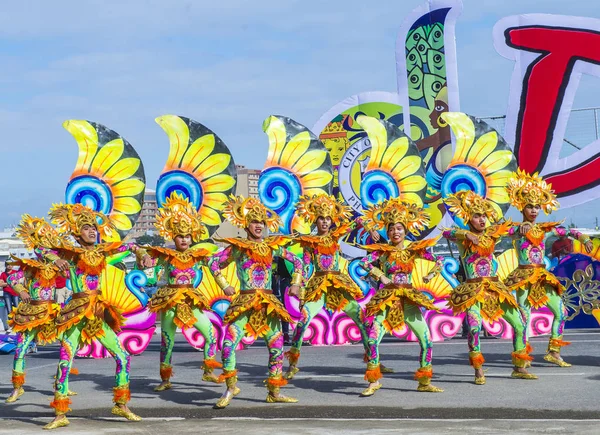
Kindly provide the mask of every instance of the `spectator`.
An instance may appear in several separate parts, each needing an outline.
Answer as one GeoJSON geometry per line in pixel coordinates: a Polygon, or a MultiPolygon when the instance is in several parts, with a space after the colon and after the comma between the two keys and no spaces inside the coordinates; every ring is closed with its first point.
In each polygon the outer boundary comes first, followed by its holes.
{"type": "Polygon", "coordinates": [[[8,315],[3,297],[1,297],[3,294],[3,290],[4,289],[0,288],[0,320],[2,323],[2,327],[0,330],[0,332],[5,332],[9,331],[8,320],[8,315]]]}
{"type": "Polygon", "coordinates": [[[62,306],[67,303],[70,298],[73,292],[66,287],[66,279],[59,275],[56,279],[56,302],[62,306]]]}
{"type": "MultiPolygon", "coordinates": [[[[285,260],[277,256],[273,265],[272,286],[273,292],[278,299],[285,305],[284,297],[286,289],[291,285],[291,276],[285,264],[285,260]]],[[[289,345],[291,341],[289,333],[289,323],[281,321],[284,338],[284,344],[289,345]]]]}
{"type": "Polygon", "coordinates": [[[8,313],[12,312],[12,309],[18,305],[19,301],[18,294],[8,284],[8,277],[18,272],[11,263],[7,262],[5,264],[5,271],[0,274],[0,286],[3,290],[3,297],[6,309],[8,313]]]}
{"type": "Polygon", "coordinates": [[[566,235],[559,237],[552,245],[551,251],[552,257],[558,260],[565,256],[569,254],[573,251],[573,243],[571,239],[566,235]]]}
{"type": "Polygon", "coordinates": [[[146,293],[150,299],[156,292],[158,288],[158,283],[160,280],[162,272],[162,267],[158,265],[158,260],[153,258],[151,267],[144,267],[142,263],[142,258],[138,258],[135,264],[134,269],[143,271],[147,278],[147,282],[142,290],[146,293]]]}

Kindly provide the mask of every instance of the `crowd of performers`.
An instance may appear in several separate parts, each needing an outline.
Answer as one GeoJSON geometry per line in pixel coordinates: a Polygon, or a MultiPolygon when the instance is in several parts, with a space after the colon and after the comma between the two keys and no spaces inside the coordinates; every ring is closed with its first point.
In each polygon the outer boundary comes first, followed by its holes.
{"type": "MultiPolygon", "coordinates": [[[[107,241],[116,228],[110,218],[79,204],[55,205],[49,212],[50,222],[24,214],[17,233],[37,255],[35,260],[16,260],[21,271],[9,283],[19,292],[22,302],[11,314],[11,327],[19,334],[12,375],[13,390],[6,402],[14,402],[24,394],[26,349],[33,339],[40,344],[60,341],[60,355],[51,405],[56,418],[44,428],[52,429],[68,425],[67,415],[73,393],[68,389],[74,354],[82,344],[98,339],[117,362],[112,413],[133,421],[142,419],[128,408],[131,359],[117,338],[124,317],[99,291],[107,256],[126,251],[134,252],[141,265],[163,267],[167,282],[152,295],[147,307],[160,315],[161,339],[159,362],[161,383],[154,391],[171,389],[172,359],[176,328],[195,328],[205,337],[203,381],[225,384],[226,390],[214,406],[224,409],[239,392],[235,350],[245,335],[264,338],[268,352],[267,403],[296,402],[294,398],[282,395],[280,391],[299,371],[302,339],[313,318],[323,308],[346,313],[359,328],[365,353],[367,385],[361,396],[370,396],[380,389],[382,374],[390,371],[380,363],[379,345],[385,333],[405,325],[415,334],[421,347],[419,366],[414,375],[419,392],[443,392],[432,384],[432,338],[423,314],[436,308],[430,299],[412,286],[412,274],[416,259],[424,258],[437,264],[424,280],[429,281],[440,271],[442,260],[430,254],[438,239],[417,240],[420,233],[428,228],[429,218],[424,208],[393,198],[366,209],[360,221],[378,243],[361,247],[369,253],[359,264],[377,284],[377,291],[363,310],[357,301],[363,294],[341,265],[340,240],[354,227],[348,207],[326,194],[300,196],[296,215],[314,228],[310,235],[275,235],[281,224],[280,218],[256,199],[230,196],[221,212],[224,219],[246,231],[247,238],[218,239],[225,247],[215,252],[193,246],[208,231],[199,214],[187,199],[173,192],[155,217],[160,235],[173,244],[175,249],[107,241]],[[274,257],[284,258],[294,268],[288,294],[299,297],[302,317],[296,326],[289,351],[284,353],[281,322],[291,322],[290,314],[271,289],[274,257]],[[211,308],[196,282],[201,266],[207,267],[224,293],[233,298],[224,318],[226,329],[220,363],[217,354],[217,335],[207,313],[211,308]],[[60,274],[69,278],[73,291],[73,298],[62,308],[55,303],[55,280],[60,274]],[[230,263],[235,263],[240,287],[234,289],[223,271],[230,263]],[[301,258],[288,248],[297,243],[303,248],[301,258]],[[290,361],[287,370],[283,370],[284,356],[290,361]]],[[[532,359],[527,333],[531,309],[546,306],[555,314],[545,360],[562,367],[570,366],[561,356],[565,310],[560,296],[565,287],[544,266],[544,241],[549,233],[576,238],[590,251],[593,245],[588,237],[560,226],[560,222],[536,222],[541,210],[547,214],[559,207],[551,188],[538,176],[516,171],[505,188],[513,206],[522,212],[522,223],[504,219],[488,200],[470,191],[457,192],[444,200],[450,211],[464,222],[466,229],[447,228],[442,235],[457,244],[467,279],[454,289],[448,302],[454,313],[467,313],[469,360],[475,372],[474,383],[485,385],[484,360],[480,342],[482,321],[506,320],[513,329],[512,378],[537,379],[529,370],[532,359]],[[494,247],[502,237],[511,238],[518,255],[518,266],[504,282],[499,279],[494,247]]]]}

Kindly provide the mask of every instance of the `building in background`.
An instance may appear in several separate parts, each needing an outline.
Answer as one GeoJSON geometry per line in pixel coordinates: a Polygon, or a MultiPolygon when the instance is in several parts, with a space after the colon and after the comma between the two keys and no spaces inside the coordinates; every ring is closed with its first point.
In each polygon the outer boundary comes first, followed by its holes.
{"type": "Polygon", "coordinates": [[[7,228],[0,232],[0,262],[4,262],[9,259],[11,254],[19,258],[33,258],[35,254],[27,250],[24,243],[15,235],[15,228],[7,228]]]}
{"type": "MultiPolygon", "coordinates": [[[[237,178],[236,195],[242,195],[246,198],[251,197],[259,198],[258,189],[258,182],[261,170],[255,169],[249,169],[242,165],[236,165],[237,173],[237,178]]],[[[245,237],[245,231],[234,226],[227,222],[224,222],[219,228],[213,236],[216,238],[241,237],[245,237]]]]}
{"type": "Polygon", "coordinates": [[[148,233],[155,233],[155,218],[158,208],[155,189],[145,189],[144,201],[141,212],[135,225],[131,232],[131,237],[134,238],[141,236],[148,233]]]}

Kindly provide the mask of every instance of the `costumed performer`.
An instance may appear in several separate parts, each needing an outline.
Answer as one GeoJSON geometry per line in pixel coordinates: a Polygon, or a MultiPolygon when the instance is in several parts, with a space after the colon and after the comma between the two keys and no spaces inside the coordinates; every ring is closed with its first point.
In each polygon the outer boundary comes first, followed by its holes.
{"type": "MultiPolygon", "coordinates": [[[[418,339],[421,348],[420,359],[420,367],[415,373],[414,377],[418,382],[417,392],[444,392],[439,388],[431,385],[432,371],[432,342],[430,330],[423,314],[425,310],[436,310],[435,305],[427,296],[413,287],[413,271],[416,259],[421,258],[432,261],[437,261],[426,249],[436,244],[437,239],[429,239],[407,243],[404,238],[408,232],[416,236],[429,226],[429,215],[420,207],[395,198],[373,206],[364,211],[363,224],[366,230],[371,231],[387,230],[388,243],[380,243],[360,247],[370,252],[359,264],[374,279],[382,285],[366,305],[366,314],[368,329],[368,362],[365,378],[370,384],[360,396],[371,396],[382,386],[378,379],[382,377],[379,360],[379,345],[386,331],[390,332],[406,324],[418,339]]],[[[440,256],[433,269],[423,278],[425,282],[430,281],[440,269],[442,260],[440,256]]]]}
{"type": "Polygon", "coordinates": [[[54,399],[50,406],[55,409],[56,418],[43,429],[52,429],[67,426],[69,422],[66,415],[71,401],[67,396],[70,367],[79,345],[97,339],[115,359],[116,365],[115,387],[113,389],[113,400],[115,404],[111,411],[115,415],[134,421],[142,420],[128,408],[127,404],[130,399],[129,379],[130,365],[130,356],[122,346],[116,334],[120,329],[125,320],[120,310],[110,304],[100,291],[102,275],[107,267],[106,257],[117,253],[136,249],[135,245],[126,245],[119,242],[97,243],[98,239],[105,240],[111,238],[116,228],[110,218],[81,204],[59,204],[53,206],[49,214],[60,234],[73,236],[79,246],[63,246],[52,249],[41,248],[41,253],[45,259],[52,261],[62,272],[69,272],[73,295],[71,301],[64,306],[56,320],[56,324],[62,345],[56,378],[54,399]]]}
{"type": "MultiPolygon", "coordinates": [[[[343,311],[352,319],[360,331],[365,352],[368,352],[366,327],[364,323],[362,310],[357,301],[363,294],[359,287],[347,274],[340,270],[340,250],[339,239],[347,234],[353,226],[348,220],[352,215],[348,206],[343,205],[331,195],[325,194],[301,196],[298,203],[297,215],[316,228],[317,235],[298,235],[292,240],[299,243],[303,250],[304,274],[307,278],[312,264],[314,271],[306,285],[305,294],[300,298],[302,316],[295,329],[290,350],[285,354],[289,361],[290,365],[284,377],[290,380],[301,370],[297,367],[304,335],[312,320],[324,306],[331,311],[343,311]]],[[[294,292],[290,291],[291,296],[300,296],[294,292]]]]}
{"type": "Polygon", "coordinates": [[[214,408],[225,408],[240,391],[237,386],[236,349],[243,337],[248,334],[256,338],[262,336],[266,343],[269,353],[267,387],[268,391],[266,402],[271,403],[285,402],[289,404],[298,400],[280,394],[280,387],[286,385],[287,381],[282,376],[283,348],[283,335],[281,329],[281,321],[291,322],[290,315],[271,290],[273,256],[279,256],[293,264],[294,269],[291,283],[290,291],[297,292],[302,281],[302,261],[284,247],[289,238],[277,235],[265,237],[266,230],[276,231],[281,225],[281,221],[275,213],[267,208],[257,199],[231,196],[223,212],[224,217],[235,226],[246,229],[247,238],[217,239],[230,245],[213,256],[209,262],[209,266],[218,284],[227,296],[234,296],[235,290],[227,281],[221,271],[231,263],[235,263],[240,283],[240,288],[227,311],[224,320],[227,325],[222,351],[223,373],[219,378],[225,380],[227,387],[226,391],[216,404],[214,408]]]}
{"type": "Polygon", "coordinates": [[[494,255],[495,245],[502,236],[506,236],[510,227],[510,222],[496,223],[499,217],[491,202],[471,191],[461,191],[447,196],[444,201],[453,215],[467,224],[469,229],[450,229],[443,232],[444,237],[457,243],[460,257],[467,279],[453,290],[449,304],[455,314],[466,312],[468,327],[469,360],[475,371],[475,384],[483,385],[486,381],[482,367],[485,361],[481,351],[479,338],[483,319],[492,323],[501,317],[509,323],[514,330],[512,360],[514,367],[511,377],[523,379],[537,379],[537,376],[527,372],[526,367],[531,360],[526,347],[525,320],[511,291],[497,277],[498,263],[494,255]]]}
{"type": "Polygon", "coordinates": [[[161,329],[160,368],[161,383],[154,391],[163,391],[171,388],[170,378],[172,374],[172,354],[175,342],[175,334],[177,327],[183,329],[194,328],[202,334],[205,340],[204,352],[203,381],[218,382],[218,378],[213,372],[215,368],[221,367],[220,363],[215,361],[217,341],[214,327],[206,313],[210,308],[210,304],[197,288],[196,282],[202,275],[201,267],[206,264],[210,252],[203,248],[194,248],[192,244],[201,240],[201,236],[207,232],[200,215],[188,200],[174,191],[167,199],[164,205],[158,209],[155,225],[163,239],[175,242],[175,249],[160,247],[144,247],[137,250],[136,256],[143,259],[144,264],[150,266],[154,259],[158,259],[158,266],[163,266],[168,283],[157,291],[149,301],[148,307],[151,312],[160,313],[161,329]]]}
{"type": "MultiPolygon", "coordinates": [[[[566,315],[566,311],[561,296],[565,289],[559,280],[544,265],[545,241],[547,235],[566,236],[579,240],[589,254],[594,247],[589,237],[573,229],[567,230],[560,226],[561,222],[551,222],[535,223],[541,209],[546,215],[559,208],[559,204],[551,187],[537,174],[530,175],[519,169],[510,179],[506,188],[511,204],[523,214],[523,221],[512,226],[509,230],[518,257],[518,267],[506,277],[505,284],[510,290],[516,292],[519,305],[526,315],[526,327],[528,332],[531,316],[531,310],[547,306],[554,316],[548,348],[544,360],[562,367],[572,366],[560,357],[560,348],[570,343],[562,340],[566,315]]],[[[529,353],[533,349],[527,341],[529,353]]]]}

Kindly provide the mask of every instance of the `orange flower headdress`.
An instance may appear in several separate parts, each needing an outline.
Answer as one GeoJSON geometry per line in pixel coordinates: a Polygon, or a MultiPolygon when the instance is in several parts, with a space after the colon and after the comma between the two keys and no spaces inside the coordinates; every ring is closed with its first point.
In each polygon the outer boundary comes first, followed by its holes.
{"type": "Polygon", "coordinates": [[[188,199],[174,191],[166,200],[162,207],[158,209],[155,226],[162,237],[168,240],[172,240],[179,235],[191,235],[193,241],[198,242],[202,240],[202,236],[208,232],[201,220],[201,216],[188,199]]]}
{"type": "Polygon", "coordinates": [[[300,197],[297,207],[297,214],[307,222],[313,225],[318,217],[330,217],[335,225],[339,227],[341,225],[348,222],[352,215],[349,207],[340,203],[333,195],[323,194],[316,194],[311,196],[305,195],[300,197]]]}
{"type": "Polygon", "coordinates": [[[268,229],[273,232],[277,231],[282,225],[282,221],[276,213],[266,207],[256,198],[244,198],[242,195],[236,196],[231,195],[226,204],[223,210],[223,216],[232,224],[240,228],[247,228],[252,221],[264,222],[268,229]]]}
{"type": "Polygon", "coordinates": [[[532,175],[518,169],[509,180],[506,189],[512,205],[521,212],[528,204],[534,205],[539,205],[546,215],[559,208],[559,204],[557,200],[551,185],[547,183],[536,173],[532,175]]]}
{"type": "Polygon", "coordinates": [[[403,201],[398,198],[394,198],[370,207],[364,210],[364,219],[363,223],[364,227],[367,231],[386,229],[390,224],[402,223],[407,232],[417,235],[429,226],[429,214],[422,208],[414,204],[410,204],[403,201]]]}
{"type": "Polygon", "coordinates": [[[83,226],[88,225],[96,227],[102,240],[109,240],[114,237],[115,226],[111,219],[104,214],[93,210],[79,203],[74,204],[54,204],[49,212],[49,215],[52,221],[57,227],[60,234],[70,234],[74,236],[80,236],[83,226]]]}

